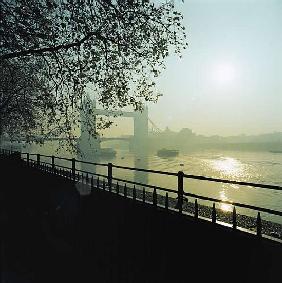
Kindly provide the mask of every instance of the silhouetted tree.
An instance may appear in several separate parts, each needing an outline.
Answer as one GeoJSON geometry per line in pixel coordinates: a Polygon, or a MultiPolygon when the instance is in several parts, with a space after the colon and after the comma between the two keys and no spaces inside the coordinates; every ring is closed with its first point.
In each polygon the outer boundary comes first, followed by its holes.
{"type": "MultiPolygon", "coordinates": [[[[27,78],[30,74],[26,72],[24,65],[34,66],[34,73],[39,77],[42,84],[43,94],[48,90],[48,103],[43,103],[47,114],[46,133],[54,133],[54,128],[50,126],[56,124],[56,134],[64,133],[71,137],[80,121],[79,113],[83,105],[82,100],[88,87],[94,93],[97,100],[102,107],[109,110],[120,109],[127,106],[131,106],[136,110],[142,110],[142,106],[145,101],[156,101],[160,94],[155,89],[155,79],[164,67],[164,59],[171,53],[179,54],[186,45],[184,28],[181,23],[182,17],[180,13],[175,10],[174,1],[124,0],[97,0],[93,1],[71,0],[48,0],[44,1],[32,0],[2,0],[0,10],[1,23],[0,27],[1,41],[1,50],[0,59],[3,66],[17,62],[23,67],[22,71],[23,77],[27,78]]],[[[89,122],[89,131],[93,133],[94,129],[89,122]]],[[[38,101],[42,102],[42,91],[38,101]]]]}
{"type": "Polygon", "coordinates": [[[11,138],[20,138],[23,133],[25,138],[30,138],[36,129],[37,133],[40,129],[45,128],[44,123],[46,115],[46,109],[48,109],[50,115],[50,108],[48,104],[53,105],[52,96],[49,95],[48,89],[45,89],[44,77],[40,77],[35,70],[35,65],[21,62],[13,60],[13,62],[7,61],[0,61],[0,136],[4,133],[8,134],[11,138]]]}

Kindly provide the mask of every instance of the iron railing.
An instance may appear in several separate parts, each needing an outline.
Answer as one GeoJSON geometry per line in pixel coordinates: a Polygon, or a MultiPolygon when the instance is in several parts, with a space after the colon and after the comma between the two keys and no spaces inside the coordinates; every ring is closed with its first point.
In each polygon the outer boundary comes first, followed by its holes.
{"type": "MultiPolygon", "coordinates": [[[[28,166],[35,167],[46,172],[62,176],[71,180],[83,182],[90,186],[91,190],[96,189],[101,189],[121,195],[126,198],[130,198],[141,201],[145,203],[150,203],[155,206],[161,206],[167,210],[176,210],[180,213],[183,213],[183,201],[185,197],[192,197],[195,199],[194,208],[194,217],[199,219],[199,211],[198,200],[209,201],[213,202],[212,208],[211,219],[212,223],[217,223],[217,213],[215,203],[229,204],[233,206],[232,217],[232,225],[233,229],[237,229],[237,216],[236,207],[257,211],[256,226],[256,233],[258,237],[262,237],[262,227],[261,212],[267,213],[282,217],[282,211],[241,203],[223,200],[187,192],[184,191],[184,178],[239,185],[282,191],[281,186],[229,180],[193,175],[185,174],[181,171],[176,173],[156,170],[136,168],[124,166],[115,165],[111,163],[99,163],[80,160],[73,158],[69,158],[39,154],[27,153],[21,153],[22,159],[26,162],[28,166]],[[136,171],[177,177],[177,190],[157,186],[118,178],[113,176],[113,168],[132,171],[136,171]],[[107,168],[107,174],[101,174],[79,169],[76,167],[77,163],[99,166],[107,168]],[[174,208],[169,206],[169,198],[168,193],[172,193],[177,194],[177,204],[174,208]],[[165,193],[164,205],[158,204],[158,196],[157,191],[161,191],[165,193]],[[145,188],[149,188],[153,190],[152,195],[152,201],[147,201],[145,188]],[[55,163],[55,160],[62,160],[70,162],[70,166],[64,166],[55,163]],[[129,196],[127,184],[134,184],[131,195],[129,196]],[[40,157],[50,158],[50,162],[43,162],[40,157]],[[135,186],[142,186],[142,190],[138,189],[139,194],[138,198],[136,192],[137,190],[135,186]],[[122,189],[118,182],[125,183],[122,189]],[[103,178],[102,184],[100,178],[103,178]],[[112,181],[116,181],[115,185],[112,181]]],[[[0,149],[1,154],[8,155],[17,152],[12,150],[0,149]]]]}

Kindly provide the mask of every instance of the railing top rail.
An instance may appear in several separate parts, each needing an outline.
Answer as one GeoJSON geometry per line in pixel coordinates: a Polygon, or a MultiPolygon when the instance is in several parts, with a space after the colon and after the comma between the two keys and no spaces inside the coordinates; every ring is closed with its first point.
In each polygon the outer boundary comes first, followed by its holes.
{"type": "MultiPolygon", "coordinates": [[[[72,158],[68,158],[56,156],[54,156],[55,159],[63,160],[70,161],[72,160],[72,158]]],[[[52,157],[53,156],[46,156],[48,157],[52,157]]]]}
{"type": "MultiPolygon", "coordinates": [[[[275,190],[282,191],[282,186],[266,184],[262,184],[249,182],[241,181],[230,180],[215,178],[189,174],[183,174],[183,177],[186,178],[198,180],[215,182],[233,184],[243,186],[247,186],[275,190]]],[[[178,173],[171,172],[165,171],[153,170],[149,169],[137,168],[127,166],[123,166],[112,164],[113,169],[114,168],[123,169],[134,171],[144,172],[172,176],[178,176],[178,173]]],[[[106,166],[109,164],[102,163],[98,163],[87,161],[79,160],[75,160],[78,162],[86,164],[102,166],[106,166]]],[[[55,156],[55,158],[63,160],[71,161],[72,159],[71,158],[67,158],[55,156]]],[[[42,156],[51,158],[53,156],[44,155],[40,155],[42,156]]],[[[38,154],[29,154],[35,156],[38,154]]],[[[24,154],[28,154],[26,153],[21,153],[24,154]]]]}
{"type": "MultiPolygon", "coordinates": [[[[282,191],[282,187],[281,186],[265,184],[252,183],[252,182],[238,181],[207,177],[198,175],[184,174],[183,176],[186,178],[199,180],[216,182],[233,184],[242,185],[255,187],[269,189],[278,190],[282,191]]],[[[172,176],[178,176],[178,173],[166,171],[155,170],[139,168],[131,167],[127,166],[123,166],[112,164],[113,169],[114,168],[135,171],[165,175],[172,176]]],[[[108,166],[108,164],[104,163],[98,163],[79,160],[75,160],[77,161],[86,164],[90,164],[104,166],[108,166]]]]}
{"type": "Polygon", "coordinates": [[[130,170],[135,171],[145,172],[149,173],[153,173],[172,176],[177,176],[178,174],[173,172],[163,171],[154,170],[148,169],[137,168],[125,166],[114,165],[113,163],[112,167],[114,168],[130,170]]]}
{"type": "MultiPolygon", "coordinates": [[[[39,155],[43,157],[50,158],[54,157],[56,159],[70,161],[73,159],[64,157],[49,155],[39,154],[39,155]]],[[[35,153],[20,152],[22,153],[20,154],[29,154],[29,156],[37,156],[37,154],[35,153]]]]}
{"type": "Polygon", "coordinates": [[[267,189],[280,190],[282,191],[282,187],[281,186],[265,184],[261,184],[249,182],[241,181],[237,181],[222,179],[207,177],[203,176],[195,175],[184,174],[184,177],[187,178],[199,180],[215,182],[242,185],[256,187],[263,188],[267,189]]]}
{"type": "MultiPolygon", "coordinates": [[[[75,159],[75,161],[80,163],[94,165],[104,166],[108,166],[108,164],[104,163],[98,163],[94,162],[86,161],[75,159]]],[[[59,157],[61,156],[46,155],[40,154],[40,156],[48,158],[50,158],[54,157],[56,159],[64,160],[68,161],[72,161],[73,159],[74,158],[59,157]]],[[[35,156],[38,154],[32,153],[23,152],[20,154],[29,154],[31,156],[35,156]]]]}
{"type": "Polygon", "coordinates": [[[32,153],[21,153],[24,154],[29,154],[29,156],[36,156],[38,154],[32,153]]]}
{"type": "Polygon", "coordinates": [[[184,196],[188,196],[203,200],[205,200],[220,203],[229,204],[235,206],[250,209],[255,210],[272,214],[280,216],[282,216],[282,211],[279,211],[261,207],[235,202],[222,200],[210,197],[206,197],[204,196],[191,193],[184,192],[183,194],[184,196]]]}
{"type": "Polygon", "coordinates": [[[51,158],[52,156],[41,154],[39,155],[42,157],[51,158]]]}
{"type": "MultiPolygon", "coordinates": [[[[282,191],[282,187],[281,186],[265,184],[251,183],[253,182],[238,181],[222,179],[209,177],[202,176],[198,175],[184,174],[183,176],[186,178],[199,180],[217,182],[221,183],[225,183],[241,185],[255,187],[282,191]]],[[[174,176],[178,176],[178,173],[163,171],[147,169],[137,168],[132,167],[115,165],[113,163],[113,168],[126,169],[126,170],[139,171],[143,172],[160,174],[165,175],[174,176]]]]}
{"type": "Polygon", "coordinates": [[[108,164],[106,163],[99,163],[87,161],[80,160],[76,160],[76,162],[79,162],[85,164],[93,165],[104,166],[108,166],[108,164]]]}
{"type": "MultiPolygon", "coordinates": [[[[270,209],[262,207],[255,206],[241,203],[229,201],[225,201],[220,199],[213,198],[186,192],[182,192],[184,196],[188,196],[196,198],[203,200],[219,203],[229,204],[235,206],[259,211],[272,214],[275,215],[282,216],[282,212],[280,211],[270,209]]],[[[162,187],[151,185],[133,181],[123,179],[114,177],[113,176],[112,180],[128,183],[145,187],[155,189],[166,192],[174,193],[177,194],[177,190],[170,189],[162,187]]],[[[77,169],[78,172],[81,172],[95,175],[107,178],[107,175],[93,173],[88,171],[82,170],[77,169]]],[[[67,168],[68,167],[58,166],[59,167],[67,168]]]]}

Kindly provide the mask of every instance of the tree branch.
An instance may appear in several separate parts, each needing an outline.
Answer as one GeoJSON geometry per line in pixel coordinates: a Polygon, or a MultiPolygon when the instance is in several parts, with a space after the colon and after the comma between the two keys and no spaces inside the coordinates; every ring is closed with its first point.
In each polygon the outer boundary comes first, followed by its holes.
{"type": "Polygon", "coordinates": [[[59,45],[58,46],[39,48],[41,49],[32,49],[16,52],[5,54],[0,56],[0,60],[16,58],[30,55],[34,55],[38,54],[39,55],[43,53],[50,52],[54,52],[58,51],[62,49],[66,50],[74,47],[78,47],[82,44],[89,39],[94,36],[98,39],[102,40],[106,40],[107,39],[102,36],[101,36],[100,32],[89,32],[87,35],[78,41],[72,43],[59,45]]]}

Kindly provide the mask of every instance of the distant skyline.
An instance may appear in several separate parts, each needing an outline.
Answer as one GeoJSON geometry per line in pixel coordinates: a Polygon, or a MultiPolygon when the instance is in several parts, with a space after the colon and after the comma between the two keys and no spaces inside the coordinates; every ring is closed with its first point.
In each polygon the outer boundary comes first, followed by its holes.
{"type": "MultiPolygon", "coordinates": [[[[149,116],[162,130],[167,126],[174,131],[178,131],[182,128],[189,128],[199,134],[208,135],[220,135],[224,136],[245,134],[249,135],[282,131],[282,82],[281,78],[282,70],[282,1],[264,0],[249,1],[245,0],[185,0],[183,5],[179,1],[179,10],[183,13],[189,46],[183,54],[183,58],[171,57],[167,60],[166,67],[158,81],[158,88],[163,94],[158,103],[153,105],[149,105],[149,116]]],[[[127,119],[119,119],[118,125],[107,132],[113,135],[118,133],[129,134],[133,132],[133,122],[127,119]]]]}

